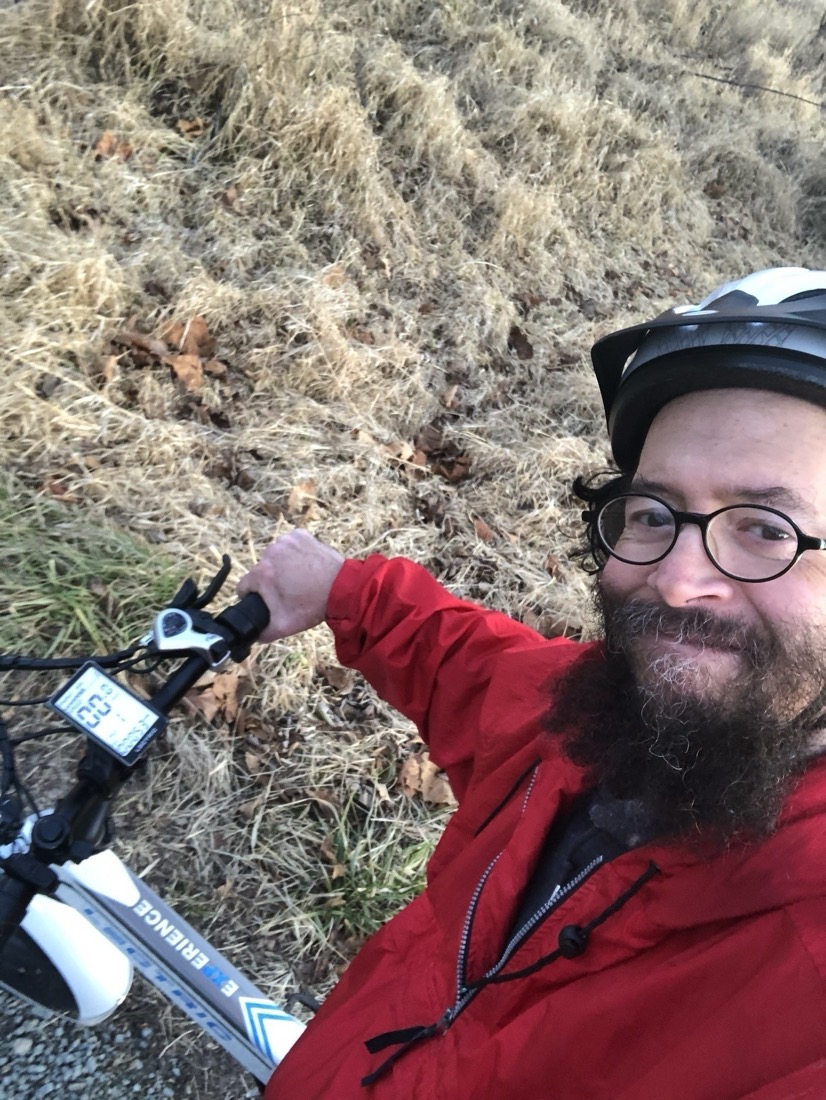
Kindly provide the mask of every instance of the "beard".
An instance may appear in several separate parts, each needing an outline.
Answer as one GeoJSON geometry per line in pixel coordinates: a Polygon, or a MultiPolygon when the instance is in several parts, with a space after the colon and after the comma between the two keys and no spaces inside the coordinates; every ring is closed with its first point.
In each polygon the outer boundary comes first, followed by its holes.
{"type": "Polygon", "coordinates": [[[814,736],[826,707],[826,645],[808,625],[754,626],[693,609],[679,609],[635,600],[625,603],[596,585],[596,602],[604,627],[605,640],[574,663],[557,691],[546,725],[553,735],[562,737],[565,755],[585,769],[605,800],[622,800],[645,811],[647,837],[684,842],[694,840],[720,848],[772,834],[787,794],[814,754],[814,736]]]}

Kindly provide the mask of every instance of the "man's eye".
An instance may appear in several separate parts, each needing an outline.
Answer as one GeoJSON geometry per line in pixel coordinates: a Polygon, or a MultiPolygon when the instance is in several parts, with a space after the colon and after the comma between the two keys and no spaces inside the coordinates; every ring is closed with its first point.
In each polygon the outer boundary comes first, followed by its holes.
{"type": "Polygon", "coordinates": [[[629,526],[652,529],[660,528],[672,525],[672,519],[670,513],[665,510],[659,509],[633,510],[627,517],[627,522],[629,526]]]}
{"type": "Polygon", "coordinates": [[[786,527],[768,522],[759,521],[748,524],[742,529],[745,533],[750,535],[762,541],[771,541],[775,542],[786,541],[794,537],[793,532],[786,527]]]}

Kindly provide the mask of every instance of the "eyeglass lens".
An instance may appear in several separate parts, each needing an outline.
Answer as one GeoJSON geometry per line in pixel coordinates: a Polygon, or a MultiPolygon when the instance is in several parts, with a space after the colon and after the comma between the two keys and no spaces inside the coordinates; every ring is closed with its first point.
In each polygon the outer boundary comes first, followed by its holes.
{"type": "MultiPolygon", "coordinates": [[[[744,580],[769,579],[783,571],[794,559],[798,549],[797,534],[790,521],[771,510],[757,506],[734,505],[713,516],[706,527],[705,544],[711,560],[725,572],[744,580]]],[[[601,509],[598,520],[598,530],[607,550],[619,559],[632,564],[651,564],[667,556],[677,539],[675,517],[666,505],[655,499],[639,495],[625,495],[610,501],[601,509]]]]}

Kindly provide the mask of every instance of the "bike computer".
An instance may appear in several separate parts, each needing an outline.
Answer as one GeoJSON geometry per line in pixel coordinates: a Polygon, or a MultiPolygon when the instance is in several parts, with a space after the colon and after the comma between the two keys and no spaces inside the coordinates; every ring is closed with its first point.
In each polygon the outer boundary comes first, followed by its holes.
{"type": "Polygon", "coordinates": [[[68,720],[81,731],[127,765],[136,763],[154,738],[167,725],[167,719],[147,702],[127,689],[93,662],[88,662],[70,680],[49,699],[48,704],[51,709],[68,720]]]}

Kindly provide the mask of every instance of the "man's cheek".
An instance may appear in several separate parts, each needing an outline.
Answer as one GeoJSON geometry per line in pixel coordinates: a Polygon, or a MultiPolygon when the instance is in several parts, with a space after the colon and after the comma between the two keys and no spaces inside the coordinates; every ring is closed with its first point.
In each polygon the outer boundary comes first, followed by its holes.
{"type": "Polygon", "coordinates": [[[643,567],[629,565],[614,558],[609,558],[604,567],[599,577],[598,584],[602,591],[615,600],[631,595],[643,586],[645,582],[645,572],[643,567]]]}

